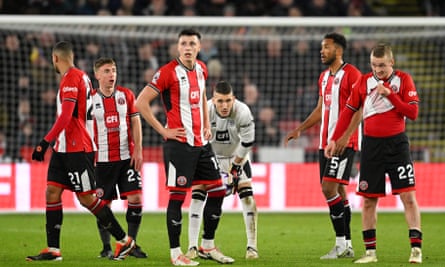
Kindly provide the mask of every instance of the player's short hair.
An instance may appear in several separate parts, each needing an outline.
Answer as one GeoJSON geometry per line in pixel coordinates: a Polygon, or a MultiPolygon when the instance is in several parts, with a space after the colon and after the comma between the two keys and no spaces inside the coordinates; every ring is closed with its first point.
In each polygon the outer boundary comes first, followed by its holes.
{"type": "Polygon", "coordinates": [[[333,32],[326,34],[324,37],[324,39],[331,39],[333,40],[335,44],[340,45],[343,49],[344,51],[347,47],[347,42],[345,36],[339,33],[335,32],[333,32]]]}
{"type": "Polygon", "coordinates": [[[191,29],[185,29],[181,31],[178,35],[178,39],[182,36],[197,36],[200,41],[201,39],[201,35],[197,30],[193,29],[189,28],[191,29]]]}
{"type": "Polygon", "coordinates": [[[72,57],[73,53],[73,45],[69,42],[65,41],[61,41],[57,43],[56,43],[53,48],[53,53],[57,54],[64,58],[67,58],[72,57]]]}
{"type": "Polygon", "coordinates": [[[393,54],[391,46],[389,43],[378,43],[371,51],[371,56],[373,56],[377,58],[382,58],[386,56],[390,57],[388,58],[393,58],[393,54]]]}
{"type": "Polygon", "coordinates": [[[106,64],[109,64],[116,65],[115,61],[111,58],[102,57],[98,59],[94,62],[94,66],[93,68],[94,72],[98,72],[96,71],[102,66],[106,64]]]}
{"type": "Polygon", "coordinates": [[[225,95],[227,95],[231,93],[233,93],[233,89],[229,82],[225,81],[219,81],[215,86],[214,88],[214,92],[225,95]]]}

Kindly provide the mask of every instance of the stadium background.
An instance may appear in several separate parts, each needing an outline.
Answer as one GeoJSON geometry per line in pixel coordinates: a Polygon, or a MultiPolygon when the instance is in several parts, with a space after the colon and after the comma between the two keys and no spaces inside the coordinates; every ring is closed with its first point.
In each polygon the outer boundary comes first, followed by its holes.
{"type": "MultiPolygon", "coordinates": [[[[445,167],[443,103],[445,99],[443,87],[445,19],[427,16],[438,15],[442,9],[416,5],[417,1],[405,1],[404,8],[395,9],[384,1],[367,1],[374,17],[334,17],[326,18],[304,17],[277,17],[273,15],[266,17],[206,17],[140,16],[0,16],[0,87],[0,211],[44,211],[44,191],[47,160],[44,164],[30,162],[30,153],[33,147],[55,121],[55,101],[58,79],[51,66],[51,48],[58,40],[68,40],[74,43],[76,51],[76,65],[89,73],[93,81],[92,68],[93,61],[100,56],[111,56],[117,60],[119,74],[118,83],[133,89],[136,95],[151,78],[157,68],[175,56],[174,45],[178,31],[184,27],[195,27],[203,33],[203,45],[199,58],[207,63],[209,70],[208,91],[210,97],[212,85],[222,78],[234,84],[237,97],[250,105],[256,119],[257,143],[252,157],[254,162],[254,185],[260,209],[276,211],[325,209],[318,183],[317,161],[318,127],[308,131],[288,148],[283,148],[282,139],[287,132],[298,125],[309,113],[316,104],[318,74],[324,69],[319,60],[320,41],[325,33],[335,30],[344,33],[350,43],[344,57],[346,61],[356,65],[365,73],[369,71],[369,50],[377,41],[387,41],[393,44],[396,57],[396,66],[412,74],[421,98],[419,119],[415,122],[407,121],[407,132],[411,139],[413,156],[416,162],[419,203],[424,210],[445,210],[445,204],[440,195],[445,188],[440,179],[445,167]],[[390,14],[425,16],[396,18],[381,16],[390,14]]],[[[166,197],[164,188],[159,135],[144,123],[144,203],[146,212],[164,209],[166,197]]],[[[388,197],[380,205],[389,210],[400,210],[398,198],[388,197]]],[[[64,205],[69,209],[83,210],[69,193],[65,193],[64,205]]],[[[360,198],[354,198],[357,171],[349,189],[355,210],[361,206],[360,198]]],[[[238,210],[239,206],[235,199],[226,200],[226,209],[238,210]]],[[[163,120],[160,103],[156,103],[159,119],[163,120]]],[[[36,10],[34,6],[34,12],[53,14],[49,11],[36,10]]],[[[124,205],[116,202],[117,210],[124,205]]],[[[435,1],[422,1],[433,5],[435,1]]]]}

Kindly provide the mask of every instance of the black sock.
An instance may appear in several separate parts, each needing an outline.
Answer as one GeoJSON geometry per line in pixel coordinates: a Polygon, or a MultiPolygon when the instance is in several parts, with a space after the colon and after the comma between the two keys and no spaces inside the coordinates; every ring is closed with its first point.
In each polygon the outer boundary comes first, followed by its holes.
{"type": "Polygon", "coordinates": [[[136,240],[137,234],[141,223],[142,217],[142,204],[140,203],[128,203],[128,206],[126,214],[126,219],[128,226],[128,235],[132,237],[135,241],[136,240]]]}
{"type": "Polygon", "coordinates": [[[106,250],[111,250],[110,239],[110,235],[109,231],[102,226],[99,221],[100,220],[96,220],[98,229],[99,231],[100,238],[102,242],[103,246],[103,250],[108,251],[106,250]]]}
{"type": "Polygon", "coordinates": [[[376,229],[372,229],[363,231],[362,230],[363,238],[366,250],[374,249],[375,251],[376,247],[376,229]]]}
{"type": "Polygon", "coordinates": [[[104,228],[104,229],[108,230],[113,237],[117,240],[122,240],[126,235],[126,234],[116,219],[110,208],[106,205],[104,205],[100,208],[95,209],[95,215],[99,221],[99,222],[104,228]]]}
{"type": "Polygon", "coordinates": [[[351,208],[348,200],[344,200],[343,202],[344,206],[344,211],[345,229],[345,234],[346,240],[351,240],[351,229],[350,227],[352,214],[351,212],[351,208]]]}
{"type": "Polygon", "coordinates": [[[341,236],[345,236],[345,219],[344,212],[345,214],[344,205],[342,199],[340,195],[338,195],[328,200],[327,201],[328,207],[329,205],[330,218],[335,231],[337,237],[341,236]]]}
{"type": "Polygon", "coordinates": [[[46,203],[46,227],[47,243],[48,247],[60,248],[60,237],[61,227],[63,219],[63,213],[62,202],[56,203],[46,203]]]}
{"type": "Polygon", "coordinates": [[[416,229],[409,229],[409,235],[411,246],[412,247],[416,247],[421,248],[422,242],[422,232],[416,229]]]}
{"type": "MultiPolygon", "coordinates": [[[[175,248],[180,246],[180,237],[182,225],[182,213],[181,208],[184,201],[181,196],[177,196],[181,199],[174,199],[170,198],[167,209],[167,214],[166,218],[167,222],[167,227],[169,239],[170,248],[175,248]]],[[[174,195],[179,195],[178,193],[174,195]]],[[[184,197],[185,199],[185,194],[184,197]]]]}
{"type": "Polygon", "coordinates": [[[203,238],[209,240],[214,239],[216,230],[222,213],[222,205],[224,196],[218,196],[214,197],[209,194],[204,209],[203,218],[204,222],[203,233],[203,238]]]}

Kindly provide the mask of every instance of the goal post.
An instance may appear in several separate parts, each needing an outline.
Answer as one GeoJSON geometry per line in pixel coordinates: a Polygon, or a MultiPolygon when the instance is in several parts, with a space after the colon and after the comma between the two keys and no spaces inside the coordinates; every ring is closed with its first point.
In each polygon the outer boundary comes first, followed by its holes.
{"type": "MultiPolygon", "coordinates": [[[[180,30],[187,27],[197,28],[202,34],[203,40],[200,58],[207,63],[209,70],[208,90],[210,95],[212,85],[222,78],[234,84],[236,97],[251,104],[257,126],[257,151],[264,151],[275,160],[313,162],[317,160],[318,127],[308,131],[288,149],[283,148],[282,140],[287,131],[300,124],[316,105],[318,76],[325,67],[321,64],[319,50],[323,35],[332,31],[342,32],[347,37],[348,47],[343,59],[357,66],[364,73],[369,72],[369,50],[377,41],[386,41],[393,44],[397,67],[412,74],[421,99],[419,117],[415,122],[407,121],[407,132],[410,137],[414,160],[426,162],[445,162],[444,113],[445,93],[444,87],[445,51],[445,19],[433,17],[405,18],[389,18],[381,17],[365,18],[345,17],[339,18],[213,17],[119,17],[83,16],[17,16],[1,15],[0,20],[0,69],[0,147],[4,160],[18,161],[29,156],[29,148],[35,145],[52,124],[55,117],[54,98],[59,83],[51,65],[51,49],[55,42],[65,39],[74,43],[76,65],[89,73],[93,81],[92,64],[97,57],[104,56],[115,58],[118,68],[118,83],[133,89],[136,95],[150,79],[156,69],[175,56],[174,44],[180,30]]],[[[152,154],[159,152],[160,136],[144,123],[144,146],[151,160],[160,160],[152,154]]],[[[255,161],[269,161],[257,152],[255,161]]],[[[158,116],[162,121],[161,111],[158,116]]]]}

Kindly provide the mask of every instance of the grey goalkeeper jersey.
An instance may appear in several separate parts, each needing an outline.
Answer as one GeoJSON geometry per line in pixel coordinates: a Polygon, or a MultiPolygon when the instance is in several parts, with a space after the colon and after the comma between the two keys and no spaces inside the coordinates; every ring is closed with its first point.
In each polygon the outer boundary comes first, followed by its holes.
{"type": "Polygon", "coordinates": [[[231,113],[228,117],[224,118],[221,117],[217,114],[215,106],[210,99],[208,102],[209,112],[209,117],[212,135],[210,142],[214,151],[218,158],[235,156],[237,150],[241,145],[241,143],[253,143],[255,138],[255,128],[253,116],[248,106],[241,101],[235,100],[231,113]]]}

